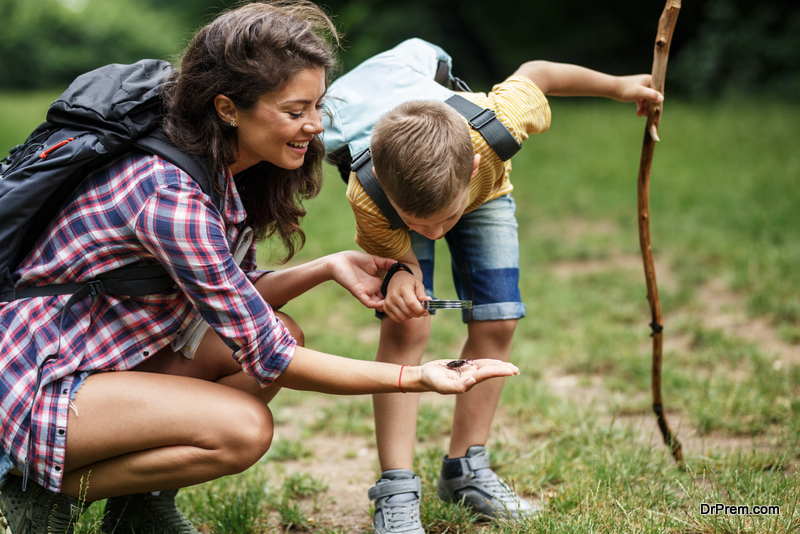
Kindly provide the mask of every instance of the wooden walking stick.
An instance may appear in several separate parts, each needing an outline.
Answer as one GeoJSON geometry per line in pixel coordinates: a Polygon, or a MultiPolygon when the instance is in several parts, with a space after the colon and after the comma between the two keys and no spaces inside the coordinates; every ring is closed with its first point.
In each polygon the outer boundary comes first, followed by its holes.
{"type": "MultiPolygon", "coordinates": [[[[681,445],[673,435],[667,422],[662,403],[661,381],[663,324],[650,237],[649,206],[650,173],[655,145],[658,140],[658,127],[662,111],[663,103],[656,104],[650,102],[647,122],[645,131],[638,178],[638,213],[639,235],[647,287],[647,293],[652,319],[651,323],[653,344],[652,377],[653,409],[656,415],[659,428],[675,459],[679,462],[683,461],[681,445]]],[[[652,87],[663,94],[669,50],[675,26],[681,5],[681,0],[668,0],[660,18],[655,44],[652,74],[652,87]]]]}

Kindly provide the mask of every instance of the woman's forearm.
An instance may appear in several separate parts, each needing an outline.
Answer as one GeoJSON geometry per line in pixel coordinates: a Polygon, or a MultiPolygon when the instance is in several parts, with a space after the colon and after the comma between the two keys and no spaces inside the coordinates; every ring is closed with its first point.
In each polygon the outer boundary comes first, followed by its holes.
{"type": "Polygon", "coordinates": [[[275,383],[281,387],[299,390],[315,391],[323,393],[345,395],[399,392],[402,385],[403,391],[423,391],[428,389],[422,386],[420,368],[415,366],[402,368],[402,381],[400,376],[401,366],[393,364],[358,360],[326,354],[302,347],[297,347],[290,363],[275,383]]]}
{"type": "Polygon", "coordinates": [[[326,256],[297,266],[269,273],[259,278],[256,282],[255,286],[266,302],[274,308],[281,306],[316,286],[331,279],[331,275],[326,256]]]}

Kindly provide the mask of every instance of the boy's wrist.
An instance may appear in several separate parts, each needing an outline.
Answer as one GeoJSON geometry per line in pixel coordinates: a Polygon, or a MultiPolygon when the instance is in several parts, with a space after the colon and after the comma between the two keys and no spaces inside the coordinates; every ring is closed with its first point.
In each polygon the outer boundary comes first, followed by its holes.
{"type": "Polygon", "coordinates": [[[381,288],[381,294],[386,298],[388,290],[388,286],[390,282],[392,277],[399,271],[405,271],[413,276],[414,274],[410,267],[400,262],[397,262],[390,267],[385,276],[381,288]]]}

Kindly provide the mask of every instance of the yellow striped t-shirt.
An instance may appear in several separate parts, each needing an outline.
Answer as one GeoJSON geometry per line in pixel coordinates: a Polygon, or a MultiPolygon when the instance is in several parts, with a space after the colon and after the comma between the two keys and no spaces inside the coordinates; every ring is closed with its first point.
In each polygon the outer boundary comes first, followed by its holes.
{"type": "MultiPolygon", "coordinates": [[[[526,76],[510,76],[502,83],[495,85],[490,93],[458,93],[481,107],[493,109],[498,119],[514,136],[520,144],[531,134],[545,132],[550,125],[551,115],[547,99],[538,87],[526,76]]],[[[346,193],[355,215],[356,229],[355,242],[369,254],[398,259],[411,248],[407,229],[394,230],[361,185],[355,174],[351,173],[346,193]]],[[[468,205],[464,212],[469,212],[489,201],[511,192],[513,187],[509,179],[511,161],[502,162],[477,130],[470,128],[470,134],[475,153],[481,155],[479,170],[470,183],[468,205]]]]}

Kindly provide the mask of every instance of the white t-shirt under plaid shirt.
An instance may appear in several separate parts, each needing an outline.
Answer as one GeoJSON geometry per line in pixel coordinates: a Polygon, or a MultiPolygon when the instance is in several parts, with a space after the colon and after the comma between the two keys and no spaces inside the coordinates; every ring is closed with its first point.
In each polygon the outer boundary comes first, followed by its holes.
{"type": "MultiPolygon", "coordinates": [[[[512,76],[496,86],[488,93],[457,93],[479,106],[493,110],[500,121],[514,136],[520,144],[531,134],[544,132],[549,128],[551,117],[548,101],[540,89],[526,76],[512,76]]],[[[354,213],[356,225],[355,242],[367,252],[375,255],[398,259],[410,249],[410,241],[407,229],[392,229],[390,224],[367,194],[356,177],[351,173],[346,193],[354,213]]],[[[477,130],[470,128],[470,134],[475,154],[480,154],[481,158],[478,172],[470,183],[468,206],[464,212],[469,212],[489,201],[511,192],[513,187],[509,179],[511,161],[502,162],[477,130]]]]}

